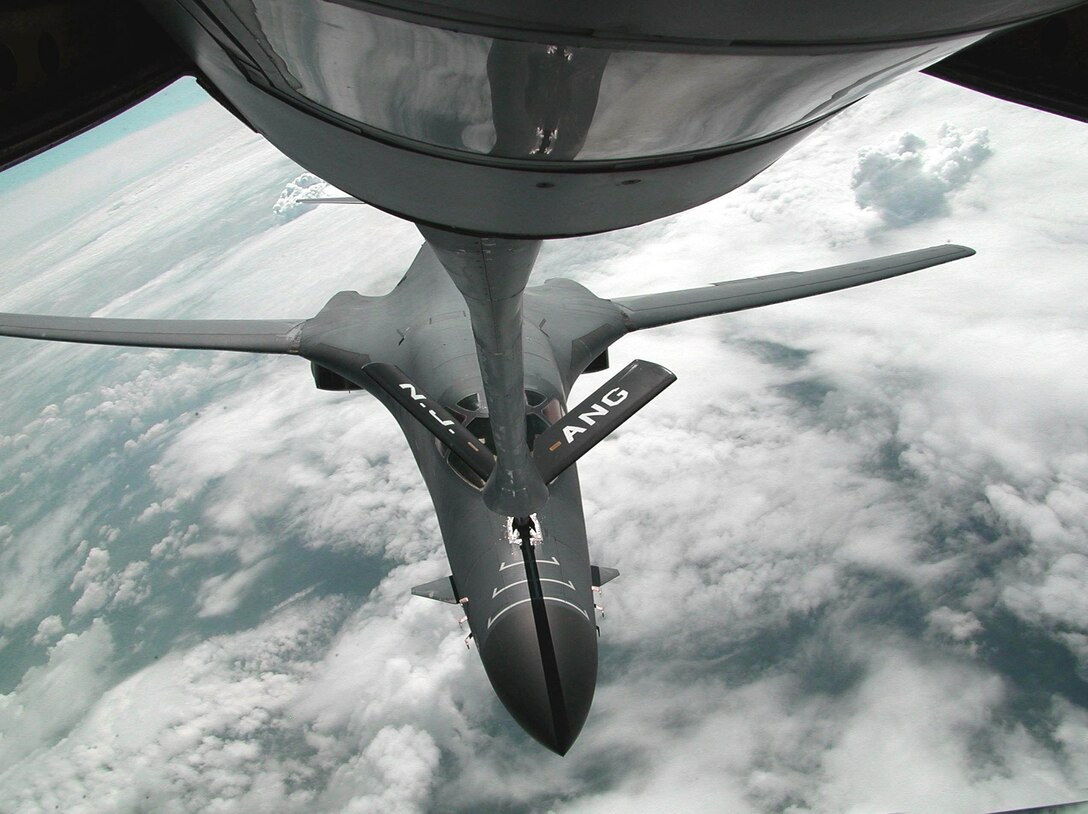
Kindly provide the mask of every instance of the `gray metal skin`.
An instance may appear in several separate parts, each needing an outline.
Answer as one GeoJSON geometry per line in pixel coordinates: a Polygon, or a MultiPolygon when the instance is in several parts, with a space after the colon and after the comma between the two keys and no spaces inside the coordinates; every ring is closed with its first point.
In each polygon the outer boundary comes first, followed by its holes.
{"type": "MultiPolygon", "coordinates": [[[[366,297],[343,291],[302,328],[298,354],[365,388],[389,409],[403,430],[434,502],[456,590],[491,683],[511,715],[537,740],[559,754],[565,754],[583,726],[593,697],[597,667],[597,634],[587,541],[577,474],[573,466],[544,488],[546,501],[534,508],[542,540],[533,550],[547,613],[543,628],[530,596],[530,575],[521,550],[508,542],[510,515],[493,511],[485,504],[485,494],[467,483],[447,462],[445,451],[423,424],[360,372],[371,359],[398,365],[421,390],[450,408],[467,395],[483,392],[484,382],[465,303],[431,246],[425,243],[403,280],[385,297],[366,297]]],[[[590,361],[626,332],[620,308],[567,281],[553,281],[525,292],[524,309],[518,309],[526,386],[564,404],[571,385],[590,361]]],[[[516,401],[522,435],[507,442],[525,451],[525,396],[520,390],[507,401],[516,401]]],[[[496,404],[488,401],[494,427],[496,404]]],[[[526,466],[537,472],[526,455],[526,466]]]]}
{"type": "MultiPolygon", "coordinates": [[[[903,72],[934,62],[1001,26],[1066,6],[1066,0],[925,0],[945,12],[902,16],[900,0],[871,2],[864,27],[846,0],[824,0],[810,22],[758,9],[706,15],[706,3],[615,4],[595,10],[569,3],[553,18],[530,3],[505,4],[501,12],[478,0],[440,3],[292,0],[142,0],[238,115],[296,161],[359,198],[420,224],[428,244],[396,291],[380,300],[342,292],[304,326],[264,324],[273,353],[286,346],[381,398],[399,420],[434,499],[459,594],[466,599],[470,624],[494,688],[516,719],[540,741],[561,754],[569,748],[587,715],[596,673],[596,642],[584,524],[573,470],[545,485],[525,445],[525,388],[564,400],[574,377],[625,331],[685,317],[684,298],[728,301],[729,295],[686,292],[675,307],[634,298],[626,309],[570,283],[525,289],[542,238],[606,231],[672,214],[726,193],[760,172],[829,116],[903,72]],[[481,494],[452,471],[426,429],[361,373],[370,358],[397,365],[430,396],[449,406],[469,392],[482,392],[491,412],[495,465],[481,494]],[[543,542],[535,549],[525,540],[519,564],[503,544],[511,520],[524,534],[533,513],[542,526],[543,542]],[[694,85],[712,92],[678,115],[657,114],[694,85]],[[615,89],[636,75],[652,77],[641,98],[615,89]],[[490,128],[495,141],[482,147],[466,132],[490,128]],[[814,21],[840,18],[828,31],[814,21]]],[[[245,350],[264,340],[247,336],[245,350]]]]}
{"type": "Polygon", "coordinates": [[[529,239],[591,234],[646,222],[704,203],[746,183],[840,110],[904,73],[931,65],[995,31],[1076,5],[1068,0],[874,0],[861,7],[850,0],[763,3],[648,0],[636,3],[574,3],[382,0],[139,0],[207,77],[233,112],[293,160],[357,198],[411,221],[474,234],[529,239]],[[481,40],[501,46],[490,63],[465,80],[471,105],[457,95],[456,81],[481,40]],[[534,62],[542,49],[557,49],[553,59],[562,64],[566,52],[591,75],[564,75],[534,62]],[[494,129],[494,146],[471,147],[460,135],[478,125],[494,129]],[[375,24],[353,38],[341,36],[341,22],[354,14],[375,24]],[[629,98],[624,90],[645,67],[654,92],[629,98]],[[558,128],[554,151],[535,150],[534,132],[558,128]],[[706,90],[678,113],[670,105],[693,83],[706,90]],[[484,103],[493,107],[482,123],[469,117],[469,109],[484,103]],[[669,133],[707,133],[707,139],[669,141],[669,133]],[[395,67],[415,62],[421,82],[395,67]],[[359,105],[339,105],[349,90],[359,105]],[[609,139],[598,138],[608,119],[609,139]]]}
{"type": "Polygon", "coordinates": [[[484,488],[484,502],[493,511],[512,518],[526,518],[541,508],[548,499],[548,490],[531,459],[526,442],[523,355],[523,293],[541,246],[541,242],[480,238],[424,227],[421,231],[462,296],[469,312],[483,387],[489,408],[497,463],[484,488]]]}
{"type": "MultiPolygon", "coordinates": [[[[534,510],[541,538],[535,546],[510,544],[510,516],[489,506],[486,492],[471,485],[450,466],[446,452],[422,421],[390,396],[363,369],[374,361],[398,366],[422,392],[452,410],[463,397],[484,391],[488,374],[505,405],[507,423],[521,427],[522,435],[503,442],[514,450],[513,467],[534,467],[510,476],[508,484],[541,479],[531,459],[522,462],[526,406],[522,394],[505,391],[512,382],[505,367],[489,372],[480,357],[495,348],[501,357],[517,354],[516,381],[564,405],[576,378],[613,343],[629,332],[821,294],[885,279],[970,256],[972,249],[947,245],[807,272],[788,272],[690,289],[605,300],[571,280],[556,279],[521,290],[518,284],[475,302],[461,294],[448,269],[460,261],[525,266],[537,247],[495,244],[490,255],[474,242],[426,232],[440,246],[424,245],[402,281],[385,297],[340,291],[312,320],[150,320],[68,317],[0,313],[0,335],[47,340],[148,347],[199,348],[302,356],[315,364],[319,385],[329,372],[378,398],[399,422],[432,497],[451,569],[454,598],[461,599],[490,682],[512,716],[537,740],[560,755],[568,750],[584,724],[593,696],[598,663],[591,567],[577,473],[573,465],[546,486],[546,501],[534,510]],[[469,314],[474,307],[489,312],[493,301],[504,325],[493,337],[481,337],[469,314]]],[[[496,469],[512,464],[496,452],[496,469]]]]}
{"type": "MultiPolygon", "coordinates": [[[[524,292],[542,238],[608,231],[676,213],[719,196],[751,179],[830,116],[901,73],[933,63],[1001,26],[1063,7],[1068,0],[941,0],[945,13],[901,18],[901,0],[874,0],[868,30],[854,24],[801,40],[793,16],[734,11],[706,26],[705,3],[614,5],[602,20],[593,9],[567,4],[558,18],[542,21],[534,3],[507,3],[501,12],[478,1],[440,3],[292,0],[142,0],[241,118],[292,158],[355,197],[418,223],[430,246],[379,315],[346,294],[302,330],[300,353],[370,390],[356,358],[368,317],[399,320],[396,345],[381,349],[431,396],[452,406],[455,383],[474,382],[490,407],[495,463],[478,501],[448,497],[465,490],[423,429],[392,403],[435,500],[458,591],[468,591],[470,622],[495,691],[525,728],[556,752],[565,753],[586,719],[595,681],[596,651],[584,527],[573,471],[545,485],[526,445],[524,392],[527,386],[564,401],[573,378],[623,332],[623,309],[567,286],[562,307],[548,309],[548,294],[524,292]],[[519,571],[495,560],[494,542],[512,522],[522,536],[524,582],[495,584],[519,571]],[[694,85],[713,92],[671,115],[657,114],[694,85]],[[471,332],[432,321],[456,303],[458,294],[471,332]],[[404,294],[426,270],[431,279],[424,312],[404,294]],[[637,75],[652,77],[642,98],[614,90],[637,75]],[[543,524],[544,544],[535,551],[527,542],[532,514],[543,524]],[[597,312],[589,323],[574,324],[579,304],[597,312]],[[677,19],[697,24],[699,41],[675,27],[677,19]],[[495,140],[488,146],[465,134],[489,130],[495,140]],[[456,287],[433,282],[441,271],[456,287]],[[534,317],[553,320],[548,334],[534,317]],[[551,590],[578,596],[568,604],[551,590]],[[762,31],[764,41],[737,43],[762,31]],[[333,327],[312,338],[324,319],[333,327]]],[[[844,0],[823,0],[822,10],[848,20],[858,17],[844,0]]]]}

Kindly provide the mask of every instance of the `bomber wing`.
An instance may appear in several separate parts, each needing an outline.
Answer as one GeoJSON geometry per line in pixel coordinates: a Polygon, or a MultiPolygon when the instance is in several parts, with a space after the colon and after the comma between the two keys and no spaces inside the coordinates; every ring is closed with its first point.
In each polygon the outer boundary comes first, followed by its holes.
{"type": "Polygon", "coordinates": [[[275,354],[297,354],[304,320],[170,320],[70,317],[0,313],[0,336],[95,344],[183,349],[203,349],[275,354]]]}
{"type": "Polygon", "coordinates": [[[804,272],[791,271],[753,278],[723,282],[697,288],[612,299],[612,303],[620,308],[628,331],[647,329],[696,318],[728,313],[794,300],[873,282],[974,255],[973,249],[957,245],[943,245],[894,255],[804,272]]]}

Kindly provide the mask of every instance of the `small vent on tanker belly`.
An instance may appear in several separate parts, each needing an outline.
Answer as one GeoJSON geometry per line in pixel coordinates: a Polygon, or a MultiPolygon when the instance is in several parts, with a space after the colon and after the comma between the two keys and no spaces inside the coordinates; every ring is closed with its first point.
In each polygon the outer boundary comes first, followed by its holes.
{"type": "Polygon", "coordinates": [[[340,376],[340,375],[315,363],[311,363],[311,370],[317,389],[328,391],[352,391],[361,389],[358,386],[340,376]]]}

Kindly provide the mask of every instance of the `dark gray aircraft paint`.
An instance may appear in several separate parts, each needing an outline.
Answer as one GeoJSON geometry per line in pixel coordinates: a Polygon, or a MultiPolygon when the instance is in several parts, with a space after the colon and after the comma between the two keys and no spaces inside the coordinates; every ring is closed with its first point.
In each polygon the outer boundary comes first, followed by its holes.
{"type": "Polygon", "coordinates": [[[313,319],[236,321],[133,320],[0,314],[0,335],[52,340],[150,347],[197,348],[297,355],[310,360],[316,385],[325,390],[365,389],[388,408],[404,432],[434,502],[452,574],[415,590],[420,595],[462,605],[489,679],[506,708],[533,737],[558,753],[566,753],[587,718],[597,678],[597,630],[593,588],[617,576],[616,570],[591,564],[575,460],[674,380],[668,370],[646,362],[631,363],[579,405],[568,410],[567,398],[576,379],[616,341],[633,331],[815,295],[895,276],[972,255],[971,249],[948,245],[805,273],[789,272],[688,290],[604,300],[570,280],[556,279],[526,289],[518,319],[524,361],[524,390],[515,393],[522,447],[533,454],[526,462],[549,495],[522,533],[512,527],[513,517],[490,510],[484,500],[489,473],[497,465],[496,422],[478,361],[478,349],[465,301],[428,242],[394,290],[381,298],[340,291],[313,319]]]}
{"type": "Polygon", "coordinates": [[[404,431],[435,505],[452,573],[416,589],[417,594],[462,605],[491,683],[513,717],[542,744],[565,754],[586,721],[597,676],[597,633],[592,589],[617,573],[590,563],[575,460],[672,382],[664,367],[639,360],[621,371],[580,406],[566,409],[571,386],[583,371],[607,367],[607,348],[628,332],[833,291],[965,257],[971,249],[944,246],[807,273],[789,273],[689,290],[602,300],[572,281],[526,287],[543,239],[618,229],[678,212],[728,192],[752,178],[831,116],[899,75],[931,65],[997,31],[1079,5],[1062,0],[872,0],[861,11],[854,0],[675,2],[532,3],[521,0],[140,0],[224,105],[298,163],[361,200],[417,223],[427,243],[400,284],[383,298],[341,291],[312,320],[171,322],[0,315],[0,334],[80,342],[295,354],[310,360],[318,388],[366,390],[388,407],[404,431]]]}

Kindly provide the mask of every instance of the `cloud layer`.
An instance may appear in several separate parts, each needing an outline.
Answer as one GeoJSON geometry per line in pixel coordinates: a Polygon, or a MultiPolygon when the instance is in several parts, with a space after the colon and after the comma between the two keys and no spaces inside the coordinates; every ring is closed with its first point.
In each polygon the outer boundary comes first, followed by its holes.
{"type": "MultiPolygon", "coordinates": [[[[536,277],[571,276],[606,297],[825,265],[953,240],[979,248],[978,257],[873,287],[633,336],[614,348],[614,363],[643,356],[675,369],[680,381],[580,464],[593,559],[623,572],[604,592],[599,693],[584,732],[567,759],[543,753],[504,714],[449,608],[409,597],[409,587],[447,572],[429,499],[393,420],[365,396],[316,392],[304,363],[231,355],[46,346],[12,340],[0,374],[0,793],[14,811],[536,811],[727,810],[741,812],[985,811],[1083,797],[1088,781],[1088,632],[1082,587],[1088,582],[1088,360],[1084,176],[1088,139],[1083,127],[916,77],[851,108],[742,190],[691,212],[621,233],[547,244],[536,277]]],[[[421,242],[415,229],[367,207],[324,207],[281,221],[270,207],[300,170],[210,104],[177,123],[207,136],[169,143],[171,154],[136,178],[123,170],[132,150],[154,151],[167,130],[146,133],[22,190],[43,204],[0,262],[0,309],[137,316],[305,318],[340,288],[380,294],[394,286],[421,242]],[[74,180],[92,189],[76,216],[55,194],[74,180]]],[[[579,384],[574,400],[600,385],[601,374],[579,384]]]]}
{"type": "Polygon", "coordinates": [[[955,126],[945,125],[939,129],[937,145],[932,146],[914,133],[905,133],[879,147],[864,148],[859,152],[851,183],[858,206],[864,209],[873,209],[888,226],[899,227],[950,213],[949,196],[967,184],[976,170],[991,154],[988,130],[980,127],[964,135],[955,126]]]}

